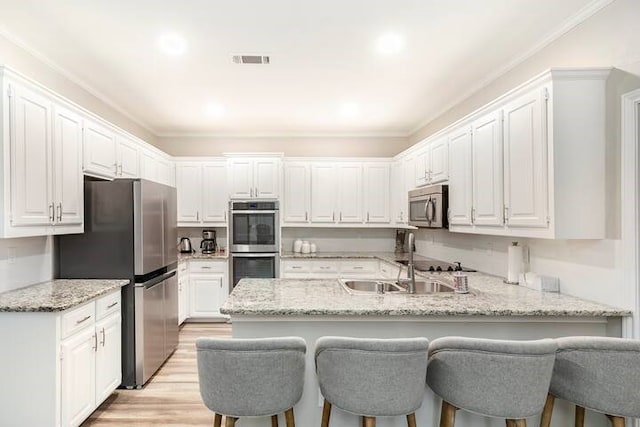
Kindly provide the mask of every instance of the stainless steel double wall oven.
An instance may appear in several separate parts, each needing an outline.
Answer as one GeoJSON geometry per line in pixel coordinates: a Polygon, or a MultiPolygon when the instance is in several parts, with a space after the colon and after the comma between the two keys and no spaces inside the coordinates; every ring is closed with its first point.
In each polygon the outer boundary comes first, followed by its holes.
{"type": "Polygon", "coordinates": [[[279,252],[280,248],[279,205],[278,200],[244,200],[244,201],[230,201],[230,241],[229,245],[231,269],[231,283],[233,287],[243,278],[275,278],[279,276],[279,252]]]}

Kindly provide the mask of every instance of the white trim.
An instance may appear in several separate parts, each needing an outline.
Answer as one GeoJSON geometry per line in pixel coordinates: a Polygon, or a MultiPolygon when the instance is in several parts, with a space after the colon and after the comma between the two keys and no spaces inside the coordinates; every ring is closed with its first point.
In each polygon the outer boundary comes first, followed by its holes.
{"type": "Polygon", "coordinates": [[[489,74],[477,84],[472,87],[440,109],[411,130],[408,134],[412,135],[449,110],[462,102],[474,94],[487,86],[519,65],[580,24],[611,3],[616,0],[594,0],[583,8],[577,13],[566,20],[558,27],[552,31],[534,46],[520,55],[504,66],[489,74]]]}
{"type": "Polygon", "coordinates": [[[623,260],[623,276],[625,295],[630,301],[634,301],[633,306],[634,312],[632,328],[631,332],[628,325],[625,329],[627,334],[631,333],[634,338],[640,338],[640,282],[638,272],[640,265],[639,228],[638,214],[640,185],[638,183],[640,158],[639,157],[638,143],[640,123],[638,117],[640,110],[640,89],[622,95],[621,119],[621,225],[623,260]]]}
{"type": "Polygon", "coordinates": [[[406,138],[412,133],[405,131],[385,131],[377,132],[365,131],[359,132],[355,131],[351,132],[329,132],[289,131],[237,132],[229,131],[227,132],[221,131],[219,132],[161,132],[154,134],[158,137],[163,138],[230,138],[228,139],[237,138],[375,138],[379,139],[388,138],[406,138]]]}

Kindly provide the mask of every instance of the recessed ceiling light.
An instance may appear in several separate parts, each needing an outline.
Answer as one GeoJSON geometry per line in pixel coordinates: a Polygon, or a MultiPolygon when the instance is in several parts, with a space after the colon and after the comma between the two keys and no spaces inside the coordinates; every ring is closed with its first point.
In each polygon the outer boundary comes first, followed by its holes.
{"type": "Polygon", "coordinates": [[[404,37],[399,34],[395,33],[387,33],[382,35],[377,39],[376,44],[377,51],[381,54],[386,55],[394,54],[399,52],[404,49],[405,45],[404,37]]]}
{"type": "Polygon", "coordinates": [[[177,56],[181,55],[186,52],[187,47],[187,43],[186,39],[178,34],[174,33],[168,33],[161,35],[158,39],[158,46],[161,51],[166,54],[172,56],[177,56]]]}
{"type": "Polygon", "coordinates": [[[225,109],[223,105],[216,103],[210,103],[206,105],[205,109],[205,113],[208,117],[217,118],[223,116],[225,112],[225,109]]]}
{"type": "Polygon", "coordinates": [[[348,118],[352,118],[358,116],[360,112],[360,108],[358,104],[354,102],[347,102],[343,104],[342,105],[340,109],[340,113],[343,117],[348,118]]]}

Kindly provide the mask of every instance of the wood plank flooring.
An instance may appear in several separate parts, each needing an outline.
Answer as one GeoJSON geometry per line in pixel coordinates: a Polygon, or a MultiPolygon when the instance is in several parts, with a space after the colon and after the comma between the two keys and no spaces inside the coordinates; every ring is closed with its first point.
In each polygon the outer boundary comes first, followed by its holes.
{"type": "Polygon", "coordinates": [[[202,402],[199,392],[196,357],[195,339],[202,336],[231,337],[231,325],[222,323],[187,323],[181,328],[178,348],[142,390],[117,390],[83,423],[81,427],[98,426],[128,426],[145,427],[174,426],[211,426],[213,422],[213,413],[206,408],[202,402]]]}

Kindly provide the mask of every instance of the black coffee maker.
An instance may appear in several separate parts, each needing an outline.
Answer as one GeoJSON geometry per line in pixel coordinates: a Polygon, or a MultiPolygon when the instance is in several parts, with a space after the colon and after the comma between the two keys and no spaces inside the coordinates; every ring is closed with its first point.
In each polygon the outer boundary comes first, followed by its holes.
{"type": "Polygon", "coordinates": [[[203,230],[202,235],[202,240],[200,246],[202,254],[211,254],[215,253],[217,248],[216,239],[216,234],[215,230],[203,230]]]}

